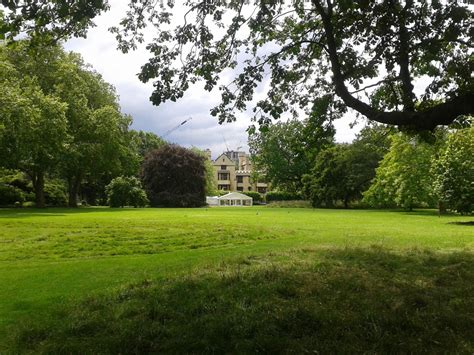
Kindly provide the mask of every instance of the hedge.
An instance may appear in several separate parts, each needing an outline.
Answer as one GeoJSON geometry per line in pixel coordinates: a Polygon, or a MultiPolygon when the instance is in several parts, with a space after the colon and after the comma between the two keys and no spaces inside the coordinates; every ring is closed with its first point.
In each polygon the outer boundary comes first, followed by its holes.
{"type": "Polygon", "coordinates": [[[297,193],[293,193],[280,191],[271,191],[266,194],[266,200],[267,202],[276,201],[283,201],[298,200],[302,200],[302,198],[301,194],[297,193]]]}

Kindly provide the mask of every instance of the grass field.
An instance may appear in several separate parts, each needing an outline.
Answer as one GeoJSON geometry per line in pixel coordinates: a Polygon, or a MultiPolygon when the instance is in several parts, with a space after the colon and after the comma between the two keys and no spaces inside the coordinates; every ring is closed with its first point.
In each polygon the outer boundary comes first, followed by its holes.
{"type": "Polygon", "coordinates": [[[425,353],[444,352],[473,353],[474,347],[474,217],[450,216],[438,217],[435,211],[402,212],[350,210],[320,210],[253,207],[230,209],[109,209],[105,208],[29,210],[0,209],[0,352],[88,353],[199,352],[420,352],[425,353]]]}

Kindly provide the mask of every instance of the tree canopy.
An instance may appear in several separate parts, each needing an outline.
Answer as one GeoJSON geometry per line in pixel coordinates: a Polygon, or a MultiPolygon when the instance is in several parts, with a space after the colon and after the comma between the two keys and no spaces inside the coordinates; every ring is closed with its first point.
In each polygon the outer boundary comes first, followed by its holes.
{"type": "Polygon", "coordinates": [[[45,1],[29,0],[2,0],[0,3],[0,40],[5,38],[12,39],[20,33],[26,33],[32,37],[44,39],[46,37],[57,40],[71,36],[78,36],[85,37],[88,28],[93,25],[92,19],[109,8],[107,0],[90,0],[86,1],[54,0],[45,1]],[[4,10],[2,14],[2,6],[4,10]]]}
{"type": "MultiPolygon", "coordinates": [[[[409,0],[361,1],[349,0],[239,1],[184,1],[186,12],[183,19],[175,9],[175,2],[132,0],[125,18],[113,30],[124,53],[144,42],[144,29],[149,25],[156,30],[153,41],[146,46],[153,56],[143,67],[139,76],[142,81],[153,81],[155,87],[150,99],[155,105],[180,99],[193,83],[203,80],[205,89],[210,91],[219,85],[222,102],[210,112],[222,122],[236,120],[236,111],[245,109],[250,101],[254,106],[255,119],[264,124],[286,112],[315,111],[321,101],[330,101],[326,108],[326,119],[334,119],[349,107],[370,120],[420,131],[449,124],[459,116],[474,113],[474,107],[472,39],[471,10],[459,1],[417,1],[409,0]],[[270,83],[266,98],[254,103],[255,95],[260,83],[269,75],[270,83]],[[221,80],[229,68],[234,69],[235,79],[224,85],[221,80]],[[417,83],[424,88],[414,90],[417,83]]],[[[74,7],[67,1],[6,1],[1,2],[8,10],[0,21],[0,33],[11,37],[23,29],[32,34],[47,32],[57,37],[65,35],[82,35],[96,15],[108,7],[104,0],[74,2],[74,7]]]]}
{"type": "Polygon", "coordinates": [[[311,172],[303,176],[304,188],[304,193],[311,201],[314,206],[321,206],[330,207],[341,201],[346,209],[350,202],[361,199],[362,193],[368,189],[375,174],[375,170],[378,166],[379,162],[390,147],[389,137],[390,129],[381,125],[364,127],[352,144],[335,144],[321,151],[315,158],[311,172]]]}
{"type": "Polygon", "coordinates": [[[0,162],[2,166],[19,169],[27,174],[31,179],[36,195],[36,202],[39,207],[44,207],[45,203],[44,188],[46,174],[52,171],[54,166],[58,164],[61,156],[64,152],[66,143],[71,139],[67,133],[67,120],[66,115],[67,105],[55,97],[44,92],[36,79],[25,75],[9,60],[6,51],[0,45],[0,107],[0,162]]]}
{"type": "Polygon", "coordinates": [[[433,177],[430,171],[433,158],[435,154],[435,146],[427,143],[416,137],[413,137],[400,133],[391,136],[392,141],[389,152],[384,157],[376,171],[376,174],[371,186],[364,194],[364,201],[369,204],[375,207],[391,207],[396,206],[411,210],[415,207],[429,206],[434,207],[436,200],[433,190],[433,177]]]}
{"type": "Polygon", "coordinates": [[[249,148],[253,158],[254,170],[259,171],[266,181],[271,182],[272,186],[281,190],[292,192],[297,192],[301,190],[302,184],[301,180],[303,175],[309,172],[314,164],[314,158],[322,148],[332,143],[334,131],[332,125],[320,130],[318,135],[313,128],[311,120],[301,121],[295,119],[285,122],[279,122],[269,125],[263,130],[250,132],[249,137],[249,148]]]}
{"type": "Polygon", "coordinates": [[[128,130],[131,121],[130,117],[122,115],[114,88],[103,80],[101,76],[86,65],[78,54],[65,52],[59,45],[36,45],[32,49],[30,41],[25,40],[6,45],[0,44],[0,90],[4,94],[0,100],[0,144],[2,159],[0,165],[21,170],[28,174],[34,184],[38,207],[44,206],[43,194],[45,174],[55,174],[67,180],[69,195],[69,206],[76,207],[79,185],[86,177],[90,180],[99,178],[103,174],[117,176],[121,174],[128,175],[137,173],[139,166],[138,148],[134,149],[131,135],[128,130]]]}
{"type": "Polygon", "coordinates": [[[326,113],[328,119],[336,117],[349,107],[372,121],[414,129],[420,131],[451,123],[459,116],[474,112],[474,93],[471,75],[474,68],[471,19],[472,13],[468,7],[456,1],[367,1],[336,0],[254,1],[186,1],[188,9],[182,22],[176,19],[172,1],[166,5],[154,6],[147,0],[131,1],[129,14],[114,31],[117,35],[121,49],[126,52],[144,40],[143,29],[150,22],[156,27],[156,37],[147,47],[154,56],[142,68],[140,79],[145,82],[153,80],[155,89],[150,99],[155,105],[179,99],[193,82],[204,81],[207,91],[219,86],[223,101],[211,111],[221,122],[236,120],[236,110],[245,110],[248,102],[254,100],[256,91],[265,77],[270,76],[270,88],[265,99],[258,101],[254,106],[255,118],[262,123],[281,116],[283,112],[298,113],[298,109],[313,111],[321,101],[330,100],[326,113]],[[221,78],[228,68],[233,68],[237,74],[232,82],[221,86],[221,78]],[[422,92],[415,91],[415,84],[423,78],[428,83],[422,92]],[[181,23],[174,27],[169,24],[181,23]]]}
{"type": "Polygon", "coordinates": [[[432,171],[435,177],[434,187],[442,203],[446,204],[445,207],[458,212],[465,213],[470,213],[474,211],[474,126],[457,130],[449,134],[446,145],[442,151],[438,160],[434,161],[432,171]]]}
{"type": "Polygon", "coordinates": [[[180,207],[199,207],[205,205],[206,177],[205,158],[201,155],[196,153],[191,150],[175,145],[165,145],[158,149],[150,151],[146,156],[141,169],[141,178],[151,206],[180,207]]]}

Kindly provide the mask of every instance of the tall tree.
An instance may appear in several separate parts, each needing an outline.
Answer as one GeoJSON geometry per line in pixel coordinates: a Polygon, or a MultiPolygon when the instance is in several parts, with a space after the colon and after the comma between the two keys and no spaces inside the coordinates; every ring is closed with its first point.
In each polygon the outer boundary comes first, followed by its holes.
{"type": "Polygon", "coordinates": [[[152,150],[158,149],[166,144],[166,143],[162,138],[155,134],[151,132],[147,132],[140,130],[141,131],[130,130],[130,132],[132,143],[135,147],[137,153],[142,161],[146,154],[152,150]]]}
{"type": "Polygon", "coordinates": [[[205,192],[206,196],[214,196],[218,194],[217,181],[215,175],[215,170],[210,156],[204,151],[198,148],[194,147],[190,150],[203,158],[204,162],[205,170],[205,192]]]}
{"type": "Polygon", "coordinates": [[[446,146],[442,151],[439,158],[433,163],[433,172],[435,175],[435,189],[439,196],[441,202],[448,208],[461,213],[470,213],[474,211],[474,125],[473,127],[456,130],[449,134],[446,146]]]}
{"type": "Polygon", "coordinates": [[[44,189],[45,183],[45,175],[53,170],[58,163],[68,141],[66,112],[67,106],[55,97],[44,93],[35,78],[23,76],[8,59],[5,47],[0,46],[0,104],[0,164],[23,171],[31,178],[36,197],[36,203],[38,207],[45,207],[44,189]]]}
{"type": "Polygon", "coordinates": [[[364,201],[375,207],[385,207],[398,206],[411,211],[416,206],[433,206],[435,203],[435,197],[433,191],[433,177],[430,173],[430,168],[432,159],[435,153],[435,147],[417,138],[400,133],[392,136],[392,140],[390,150],[384,157],[376,171],[376,175],[371,186],[364,194],[364,201]]]}
{"type": "Polygon", "coordinates": [[[316,154],[324,147],[332,142],[333,131],[332,125],[323,130],[317,140],[316,135],[307,133],[308,127],[312,121],[310,120],[301,121],[294,119],[286,122],[280,122],[270,125],[259,131],[254,130],[249,133],[249,143],[250,151],[253,157],[254,170],[259,171],[265,175],[265,180],[269,181],[274,187],[291,192],[300,192],[302,185],[301,179],[304,174],[309,172],[313,165],[316,154]]]}
{"type": "Polygon", "coordinates": [[[122,170],[126,166],[134,165],[132,175],[138,171],[139,161],[130,151],[130,140],[127,134],[131,119],[121,115],[117,96],[113,87],[104,81],[99,74],[91,70],[82,60],[78,54],[65,52],[60,46],[52,45],[39,45],[31,47],[29,41],[21,41],[4,48],[5,60],[13,65],[23,78],[32,78],[41,92],[54,98],[65,105],[66,126],[68,142],[61,147],[57,170],[67,181],[69,194],[69,207],[76,207],[79,186],[85,177],[96,178],[103,174],[108,174],[114,176],[131,174],[122,170]]]}
{"type": "Polygon", "coordinates": [[[329,207],[333,206],[338,202],[342,202],[345,208],[349,207],[350,202],[361,199],[363,191],[368,189],[381,159],[388,150],[390,145],[389,138],[390,129],[381,125],[364,127],[352,144],[337,144],[321,151],[317,156],[311,172],[303,177],[305,195],[312,201],[313,206],[322,206],[329,207]]]}

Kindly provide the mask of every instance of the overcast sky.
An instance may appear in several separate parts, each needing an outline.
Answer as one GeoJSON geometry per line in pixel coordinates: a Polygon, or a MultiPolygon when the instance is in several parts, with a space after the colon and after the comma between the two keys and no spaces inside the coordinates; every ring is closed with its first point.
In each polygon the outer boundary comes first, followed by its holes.
{"type": "MultiPolygon", "coordinates": [[[[116,49],[117,45],[115,38],[107,29],[112,26],[116,25],[125,14],[127,1],[111,0],[111,10],[95,19],[96,27],[89,30],[87,39],[71,39],[65,45],[66,49],[80,53],[86,62],[92,65],[95,70],[102,74],[105,80],[115,86],[120,97],[122,112],[132,115],[134,121],[132,128],[153,132],[161,136],[188,118],[193,119],[166,137],[170,141],[187,147],[194,146],[204,149],[208,148],[212,150],[214,158],[226,149],[226,142],[229,149],[236,149],[241,146],[243,150],[248,150],[246,129],[251,124],[250,114],[246,113],[239,114],[236,122],[219,125],[216,118],[210,116],[209,110],[217,104],[220,96],[218,90],[210,93],[204,90],[200,84],[189,89],[183,98],[174,103],[170,102],[156,107],[149,100],[152,90],[152,83],[144,84],[136,77],[142,65],[146,63],[150,55],[143,47],[126,55],[116,49]]],[[[349,116],[335,122],[337,131],[336,138],[338,142],[350,142],[361,127],[360,125],[353,129],[348,126],[353,119],[349,116]]],[[[153,36],[153,29],[150,29],[150,36],[153,36]]]]}

